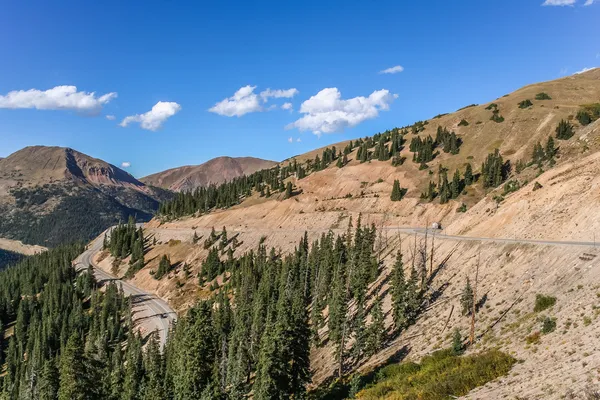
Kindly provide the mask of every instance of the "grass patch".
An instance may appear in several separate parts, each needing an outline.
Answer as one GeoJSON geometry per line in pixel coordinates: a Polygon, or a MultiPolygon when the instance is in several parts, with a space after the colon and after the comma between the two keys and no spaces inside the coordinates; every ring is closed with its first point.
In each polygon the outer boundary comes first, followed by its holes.
{"type": "Polygon", "coordinates": [[[536,297],[534,309],[534,312],[538,312],[543,311],[555,305],[556,302],[556,298],[551,296],[546,296],[541,294],[537,294],[536,297]]]}
{"type": "Polygon", "coordinates": [[[514,358],[498,350],[492,350],[469,356],[455,356],[450,348],[436,352],[429,356],[424,357],[420,364],[410,362],[406,362],[385,367],[379,371],[376,383],[358,393],[356,398],[363,399],[396,399],[400,400],[425,399],[435,400],[440,399],[447,399],[452,396],[464,396],[473,389],[508,373],[516,361],[514,358]]]}

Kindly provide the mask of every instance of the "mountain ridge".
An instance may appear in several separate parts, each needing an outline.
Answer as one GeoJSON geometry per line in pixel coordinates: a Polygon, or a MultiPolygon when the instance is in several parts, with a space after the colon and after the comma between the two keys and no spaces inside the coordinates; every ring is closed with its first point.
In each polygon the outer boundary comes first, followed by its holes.
{"type": "Polygon", "coordinates": [[[207,161],[198,165],[188,165],[169,169],[140,178],[141,182],[177,192],[187,191],[213,184],[219,184],[244,175],[248,175],[259,170],[276,166],[277,162],[262,159],[254,157],[238,157],[220,156],[207,161]]]}
{"type": "Polygon", "coordinates": [[[133,216],[142,221],[150,220],[160,201],[170,198],[169,192],[159,188],[155,188],[145,185],[123,170],[111,164],[67,147],[47,146],[29,146],[10,155],[0,161],[0,211],[5,217],[0,220],[0,236],[23,241],[28,244],[37,244],[51,247],[67,241],[90,239],[108,227],[133,216]]]}

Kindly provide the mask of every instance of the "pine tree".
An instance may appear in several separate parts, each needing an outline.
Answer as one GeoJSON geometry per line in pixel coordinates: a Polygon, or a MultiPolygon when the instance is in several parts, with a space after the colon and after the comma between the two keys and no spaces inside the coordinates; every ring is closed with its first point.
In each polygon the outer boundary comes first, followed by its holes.
{"type": "Polygon", "coordinates": [[[59,374],[53,359],[45,360],[40,380],[38,386],[38,392],[39,400],[54,400],[57,398],[59,386],[59,374]]]}
{"type": "Polygon", "coordinates": [[[554,157],[556,154],[556,150],[554,140],[552,136],[549,136],[546,145],[545,151],[546,159],[552,164],[554,164],[554,157]]]}
{"type": "Polygon", "coordinates": [[[558,125],[556,129],[556,138],[560,140],[567,140],[571,138],[574,134],[574,129],[572,124],[567,121],[563,120],[561,120],[558,125]]]}
{"type": "Polygon", "coordinates": [[[466,166],[465,172],[464,175],[464,181],[466,186],[470,186],[473,182],[474,176],[473,178],[473,173],[471,164],[469,162],[466,166]]]}
{"type": "Polygon", "coordinates": [[[450,188],[451,196],[452,199],[457,199],[461,191],[461,179],[459,170],[457,169],[455,172],[450,188]]]}
{"type": "Polygon", "coordinates": [[[163,387],[163,381],[162,358],[157,338],[158,333],[154,332],[149,339],[144,356],[144,373],[145,379],[143,387],[143,393],[141,397],[145,400],[161,400],[165,398],[163,387]]]}
{"type": "Polygon", "coordinates": [[[367,339],[366,350],[368,355],[371,356],[375,354],[382,349],[385,339],[385,318],[382,307],[381,301],[378,297],[375,301],[371,310],[371,323],[367,329],[367,339]]]}
{"type": "Polygon", "coordinates": [[[87,369],[84,360],[83,349],[83,345],[78,333],[74,332],[69,338],[60,360],[58,400],[84,400],[88,398],[90,394],[90,383],[87,378],[87,369]]]}
{"type": "Polygon", "coordinates": [[[462,338],[459,328],[455,328],[453,332],[452,351],[454,355],[460,355],[463,353],[464,349],[462,338]]]}
{"type": "Polygon", "coordinates": [[[404,195],[403,190],[400,186],[399,180],[394,180],[393,187],[391,194],[391,201],[401,201],[404,195]]]}
{"type": "Polygon", "coordinates": [[[406,310],[407,304],[406,302],[407,296],[406,292],[407,288],[404,271],[404,265],[402,259],[402,254],[398,251],[391,276],[392,308],[393,318],[394,324],[397,330],[403,330],[407,325],[407,314],[406,310]]]}
{"type": "Polygon", "coordinates": [[[286,186],[285,197],[287,199],[291,198],[293,194],[293,186],[291,182],[287,182],[286,186]]]}
{"type": "Polygon", "coordinates": [[[473,295],[473,290],[470,284],[469,278],[467,277],[466,283],[461,296],[462,315],[470,315],[472,310],[474,298],[473,295]]]}

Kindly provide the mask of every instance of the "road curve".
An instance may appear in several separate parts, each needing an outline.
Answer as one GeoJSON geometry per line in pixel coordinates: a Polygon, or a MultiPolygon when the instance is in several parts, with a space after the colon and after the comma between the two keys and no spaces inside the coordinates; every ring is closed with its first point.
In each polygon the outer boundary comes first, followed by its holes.
{"type": "Polygon", "coordinates": [[[106,231],[89,244],[86,249],[75,261],[75,269],[80,270],[86,269],[91,265],[94,269],[94,275],[99,282],[114,281],[122,288],[125,295],[132,297],[133,309],[133,319],[144,335],[157,331],[159,338],[159,343],[162,349],[165,346],[170,325],[177,320],[177,315],[165,301],[152,294],[145,291],[115,277],[100,268],[93,260],[93,256],[101,250],[106,231]]]}

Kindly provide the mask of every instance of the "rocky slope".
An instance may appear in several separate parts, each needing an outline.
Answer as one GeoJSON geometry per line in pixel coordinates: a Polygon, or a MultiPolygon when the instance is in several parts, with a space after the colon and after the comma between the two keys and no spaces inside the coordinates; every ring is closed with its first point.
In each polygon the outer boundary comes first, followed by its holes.
{"type": "Polygon", "coordinates": [[[274,166],[276,162],[250,157],[240,157],[236,158],[228,157],[217,157],[197,166],[184,166],[163,171],[140,179],[141,182],[151,185],[178,192],[187,191],[212,184],[219,184],[241,176],[250,174],[256,171],[274,166]]]}
{"type": "Polygon", "coordinates": [[[64,241],[87,240],[120,220],[125,220],[131,215],[143,220],[150,220],[160,201],[169,198],[169,193],[161,189],[153,188],[145,185],[126,172],[112,165],[69,148],[32,146],[14,153],[0,161],[0,213],[3,217],[0,221],[0,236],[20,240],[26,243],[53,246],[64,241]]]}

